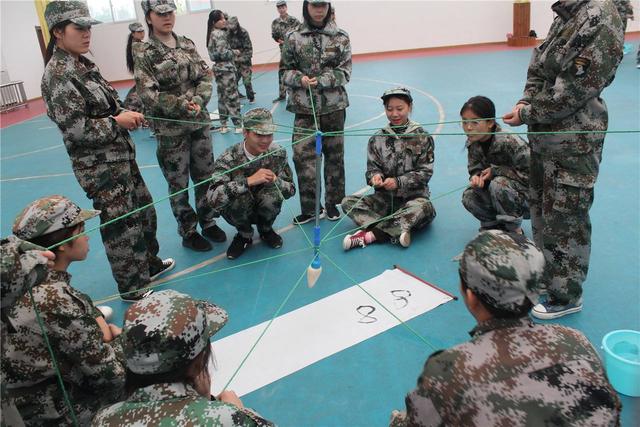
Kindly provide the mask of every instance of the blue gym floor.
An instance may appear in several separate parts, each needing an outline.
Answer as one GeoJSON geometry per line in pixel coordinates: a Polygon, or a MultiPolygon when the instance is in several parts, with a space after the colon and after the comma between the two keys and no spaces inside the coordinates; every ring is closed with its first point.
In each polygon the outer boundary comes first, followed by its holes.
{"type": "MultiPolygon", "coordinates": [[[[401,325],[243,397],[244,403],[282,426],[386,426],[392,409],[404,409],[404,395],[414,387],[424,362],[432,350],[401,325]]],[[[612,134],[607,137],[592,215],[593,228],[591,266],[585,286],[584,311],[557,321],[583,331],[600,353],[601,338],[612,329],[640,329],[640,143],[640,134],[612,134]]],[[[387,123],[379,97],[386,89],[400,84],[411,89],[415,100],[413,118],[431,132],[438,130],[436,122],[456,120],[462,103],[475,94],[493,98],[499,115],[509,110],[521,94],[531,51],[517,49],[387,60],[356,62],[348,88],[351,104],[347,111],[348,129],[380,128],[387,123]]],[[[275,251],[259,243],[233,262],[223,256],[235,230],[223,220],[218,223],[227,233],[228,243],[215,245],[212,252],[198,253],[183,248],[167,199],[156,205],[161,257],[175,257],[180,280],[166,286],[218,303],[230,312],[230,321],[216,338],[229,335],[271,318],[313,256],[299,227],[288,227],[299,212],[298,196],[286,202],[274,228],[283,229],[284,247],[275,251]],[[292,254],[244,266],[243,264],[298,250],[292,254]]],[[[458,295],[457,263],[451,260],[477,232],[479,224],[460,204],[461,189],[468,181],[463,135],[436,136],[435,172],[430,184],[437,216],[432,226],[414,236],[410,249],[380,244],[343,253],[341,237],[325,241],[322,250],[358,282],[362,282],[397,264],[450,292],[458,295]]],[[[86,208],[92,206],[74,177],[57,127],[44,115],[1,130],[1,233],[8,236],[15,215],[32,199],[52,194],[64,194],[86,208]]],[[[638,130],[640,113],[640,71],[635,67],[635,51],[625,56],[614,82],[603,94],[609,108],[610,130],[638,130]]],[[[465,341],[475,322],[461,301],[453,301],[408,322],[438,349],[465,341]]],[[[117,292],[98,233],[92,233],[89,259],[72,265],[73,285],[97,300],[112,298],[117,292]]],[[[283,308],[283,314],[353,285],[352,281],[326,260],[321,278],[312,290],[302,282],[283,308]]],[[[133,132],[139,166],[155,201],[167,196],[167,185],[157,165],[154,140],[146,129],[133,132]]],[[[367,136],[347,136],[345,143],[347,194],[363,189],[367,136]]],[[[272,107],[271,100],[277,96],[276,71],[253,74],[258,106],[272,107]]],[[[640,415],[640,398],[623,397],[623,426],[637,425],[640,415]]],[[[239,134],[213,135],[215,156],[242,138],[239,134]]],[[[273,114],[275,122],[291,127],[294,117],[280,103],[273,114]]],[[[115,309],[114,323],[120,324],[127,305],[116,298],[106,303],[115,309]]],[[[289,128],[281,127],[275,139],[282,145],[290,144],[289,128]]],[[[348,217],[331,234],[336,236],[354,228],[348,217]]],[[[440,133],[461,133],[459,124],[444,124],[440,133]]],[[[324,236],[336,223],[325,221],[321,223],[324,236]]],[[[263,360],[264,370],[279,360],[263,360]]],[[[306,224],[303,229],[310,237],[313,224],[306,224]]],[[[210,112],[218,108],[215,97],[210,104],[210,112]]],[[[532,236],[528,220],[524,226],[527,236],[532,236]]],[[[99,225],[95,220],[87,228],[99,225]]],[[[243,111],[255,106],[246,104],[243,111]]]]}

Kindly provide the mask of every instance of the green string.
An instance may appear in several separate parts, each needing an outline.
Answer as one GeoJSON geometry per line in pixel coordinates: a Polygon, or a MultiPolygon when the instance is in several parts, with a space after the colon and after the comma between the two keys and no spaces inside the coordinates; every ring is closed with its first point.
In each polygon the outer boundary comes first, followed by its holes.
{"type": "Polygon", "coordinates": [[[433,345],[425,338],[413,328],[408,324],[397,316],[369,292],[365,289],[351,276],[343,269],[337,264],[328,255],[321,251],[324,257],[340,271],[355,285],[360,289],[392,316],[402,325],[415,335],[419,339],[428,346],[434,350],[434,351],[439,349],[433,345]]]}
{"type": "MultiPolygon", "coordinates": [[[[295,221],[292,222],[298,226],[298,227],[302,232],[305,238],[311,247],[313,247],[313,244],[302,226],[302,224],[300,224],[295,221]]],[[[283,194],[276,182],[274,181],[275,188],[276,188],[284,204],[285,199],[283,194]]],[[[286,204],[292,218],[295,218],[295,215],[288,204],[286,204]]]]}
{"type": "MultiPolygon", "coordinates": [[[[589,134],[617,134],[640,133],[640,130],[571,130],[567,131],[536,131],[514,132],[508,132],[504,131],[500,132],[471,132],[467,133],[463,132],[434,132],[430,135],[437,136],[458,136],[481,135],[560,135],[564,135],[568,134],[572,135],[589,134]]],[[[352,133],[347,136],[355,137],[362,136],[368,137],[379,135],[376,133],[365,133],[359,134],[352,133]]],[[[344,132],[336,131],[334,132],[327,132],[323,134],[326,136],[331,136],[342,135],[344,132]]],[[[408,133],[401,136],[418,136],[425,135],[424,133],[408,133]]]]}
{"type": "Polygon", "coordinates": [[[348,217],[348,216],[359,203],[366,197],[368,192],[372,187],[369,184],[365,189],[364,193],[362,195],[353,205],[336,223],[329,231],[321,241],[321,243],[328,239],[326,238],[331,235],[333,232],[340,224],[344,219],[348,217]]]}
{"type": "Polygon", "coordinates": [[[314,99],[311,86],[307,87],[311,104],[313,117],[314,118],[315,130],[316,132],[320,132],[319,126],[318,125],[318,121],[316,116],[315,105],[314,99]]]}

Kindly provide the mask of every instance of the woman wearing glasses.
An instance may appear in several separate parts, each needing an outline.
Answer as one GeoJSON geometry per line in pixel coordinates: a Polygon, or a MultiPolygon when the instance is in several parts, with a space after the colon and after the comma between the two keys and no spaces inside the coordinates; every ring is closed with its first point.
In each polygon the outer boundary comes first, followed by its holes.
{"type": "Polygon", "coordinates": [[[463,193],[462,202],[466,209],[480,221],[480,230],[497,229],[522,233],[521,225],[523,217],[529,219],[529,210],[527,200],[530,152],[527,142],[516,135],[505,134],[495,120],[495,106],[491,100],[483,96],[476,96],[469,99],[461,109],[462,126],[467,138],[466,147],[468,151],[468,169],[470,177],[470,186],[463,193]]]}

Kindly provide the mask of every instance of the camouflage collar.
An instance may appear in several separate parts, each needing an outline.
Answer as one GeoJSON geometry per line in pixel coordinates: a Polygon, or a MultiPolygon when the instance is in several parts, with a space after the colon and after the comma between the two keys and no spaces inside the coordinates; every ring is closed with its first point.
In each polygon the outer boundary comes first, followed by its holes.
{"type": "Polygon", "coordinates": [[[321,29],[314,28],[309,26],[306,21],[300,26],[300,33],[305,34],[316,33],[325,34],[329,36],[335,36],[338,32],[338,27],[334,22],[330,21],[321,29]]]}
{"type": "MultiPolygon", "coordinates": [[[[173,49],[161,42],[152,32],[149,36],[149,43],[157,47],[162,48],[163,48],[167,50],[173,49]]],[[[175,49],[179,49],[182,45],[181,41],[181,37],[174,33],[173,31],[172,34],[176,41],[176,45],[175,49]]]]}
{"type": "Polygon", "coordinates": [[[579,8],[587,2],[587,0],[564,0],[555,2],[552,6],[552,10],[561,17],[562,20],[566,22],[568,20],[575,14],[578,8],[579,8]]]}
{"type": "Polygon", "coordinates": [[[480,323],[469,332],[469,335],[474,338],[478,337],[493,330],[510,328],[517,327],[529,327],[533,326],[532,320],[527,316],[521,318],[515,319],[500,319],[494,318],[480,323]]]}
{"type": "MultiPolygon", "coordinates": [[[[56,45],[52,56],[52,60],[61,61],[72,64],[75,63],[75,57],[63,49],[59,48],[56,45]]],[[[89,70],[95,68],[95,64],[90,60],[83,55],[79,55],[78,60],[81,64],[85,66],[89,70]]]]}
{"type": "MultiPolygon", "coordinates": [[[[420,129],[420,124],[410,119],[408,120],[407,126],[403,134],[413,134],[419,127],[420,129]]],[[[401,137],[402,135],[398,135],[392,127],[393,126],[389,123],[388,125],[383,128],[383,132],[389,136],[391,136],[397,138],[401,137]]]]}
{"type": "Polygon", "coordinates": [[[160,383],[137,389],[127,398],[127,403],[142,402],[159,401],[189,397],[200,397],[200,395],[190,386],[183,383],[160,383]]]}

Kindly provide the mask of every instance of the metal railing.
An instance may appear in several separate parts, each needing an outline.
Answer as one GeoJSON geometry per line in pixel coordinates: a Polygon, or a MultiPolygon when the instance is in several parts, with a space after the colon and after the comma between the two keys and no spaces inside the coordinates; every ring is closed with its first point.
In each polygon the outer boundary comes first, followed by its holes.
{"type": "Polygon", "coordinates": [[[23,81],[15,81],[0,85],[0,112],[4,112],[23,106],[27,106],[27,100],[24,88],[23,81]]]}

